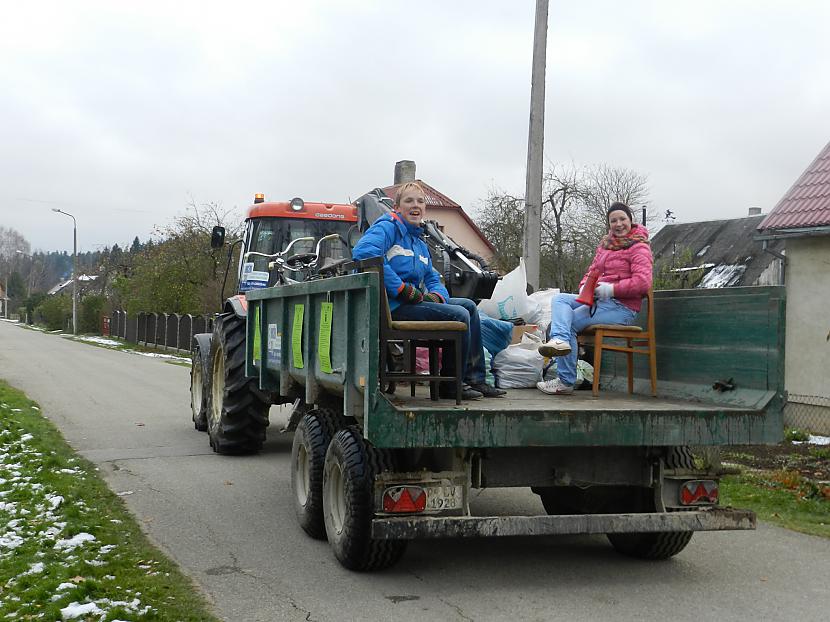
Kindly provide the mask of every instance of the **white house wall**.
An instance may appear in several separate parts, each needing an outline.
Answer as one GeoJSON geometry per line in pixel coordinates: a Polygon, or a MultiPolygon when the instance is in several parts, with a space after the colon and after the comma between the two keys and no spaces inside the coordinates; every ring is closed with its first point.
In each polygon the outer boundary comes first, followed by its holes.
{"type": "Polygon", "coordinates": [[[786,352],[785,385],[790,398],[785,415],[788,425],[811,430],[815,433],[830,434],[830,236],[787,240],[786,286],[787,290],[786,315],[786,352]]]}

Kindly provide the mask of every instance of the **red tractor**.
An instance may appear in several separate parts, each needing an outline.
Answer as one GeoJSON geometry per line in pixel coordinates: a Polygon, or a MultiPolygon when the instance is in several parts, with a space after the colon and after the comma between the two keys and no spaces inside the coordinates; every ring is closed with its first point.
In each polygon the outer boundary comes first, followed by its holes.
{"type": "MultiPolygon", "coordinates": [[[[229,269],[234,246],[241,241],[242,247],[238,269],[238,288],[234,295],[222,301],[222,309],[214,321],[213,332],[194,335],[192,348],[191,397],[192,418],[196,429],[208,432],[211,446],[218,453],[250,453],[259,450],[264,442],[270,405],[284,402],[279,395],[269,395],[260,390],[257,381],[245,375],[245,353],[247,306],[245,291],[319,276],[350,259],[349,239],[357,233],[358,208],[352,204],[308,203],[297,197],[289,202],[266,202],[259,193],[247,213],[245,237],[230,245],[228,256],[229,269]]],[[[225,228],[215,227],[211,242],[214,249],[225,245],[225,228]]]]}

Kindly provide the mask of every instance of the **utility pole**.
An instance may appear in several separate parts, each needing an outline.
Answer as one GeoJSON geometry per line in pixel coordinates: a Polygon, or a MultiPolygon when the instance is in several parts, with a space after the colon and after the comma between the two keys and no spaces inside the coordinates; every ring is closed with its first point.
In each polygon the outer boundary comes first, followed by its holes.
{"type": "Polygon", "coordinates": [[[532,72],[531,95],[525,201],[525,221],[523,241],[523,252],[526,265],[527,281],[535,291],[539,289],[540,275],[541,218],[542,198],[542,178],[544,135],[545,76],[546,62],[546,46],[548,15],[548,0],[536,0],[536,7],[532,72]]]}
{"type": "Polygon", "coordinates": [[[77,223],[74,216],[57,208],[52,208],[52,212],[60,213],[70,217],[73,221],[73,290],[72,313],[72,318],[73,334],[77,336],[77,223]]]}

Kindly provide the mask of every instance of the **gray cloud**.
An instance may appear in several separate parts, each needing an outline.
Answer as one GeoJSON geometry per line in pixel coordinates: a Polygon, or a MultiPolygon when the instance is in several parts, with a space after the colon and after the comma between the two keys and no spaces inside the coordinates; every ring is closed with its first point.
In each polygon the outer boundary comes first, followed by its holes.
{"type": "MultiPolygon", "coordinates": [[[[79,246],[85,250],[146,236],[186,208],[189,197],[244,208],[256,191],[275,198],[346,201],[375,186],[390,183],[395,160],[415,159],[421,177],[471,209],[494,184],[520,195],[524,187],[534,2],[521,2],[324,2],[144,3],[127,7],[99,1],[8,7],[0,28],[0,225],[15,228],[40,250],[71,248],[69,224],[48,210],[56,204],[79,217],[79,246]]],[[[546,159],[625,166],[649,175],[653,210],[671,209],[683,221],[742,216],[751,204],[768,210],[827,141],[830,47],[824,32],[830,11],[822,2],[730,2],[600,2],[550,4],[546,124],[546,159]]]]}

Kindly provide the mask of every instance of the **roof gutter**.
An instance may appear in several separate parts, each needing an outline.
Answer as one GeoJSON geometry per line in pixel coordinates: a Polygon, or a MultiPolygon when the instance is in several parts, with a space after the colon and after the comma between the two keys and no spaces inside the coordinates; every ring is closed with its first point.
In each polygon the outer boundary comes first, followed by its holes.
{"type": "Polygon", "coordinates": [[[784,239],[804,237],[814,237],[830,235],[830,226],[823,226],[819,227],[813,227],[786,229],[777,230],[775,229],[768,229],[769,233],[760,233],[754,236],[755,241],[763,241],[784,239]]]}

